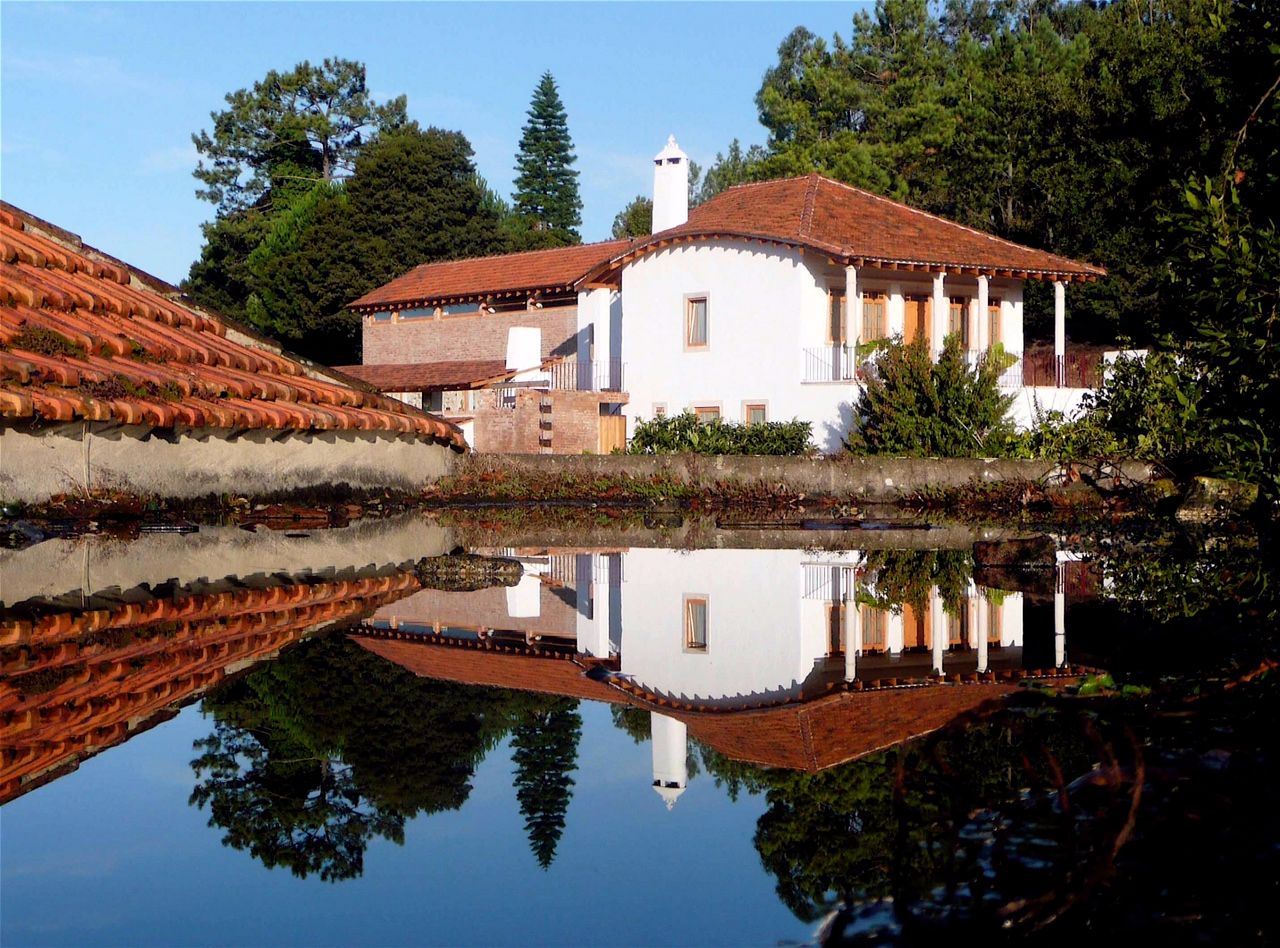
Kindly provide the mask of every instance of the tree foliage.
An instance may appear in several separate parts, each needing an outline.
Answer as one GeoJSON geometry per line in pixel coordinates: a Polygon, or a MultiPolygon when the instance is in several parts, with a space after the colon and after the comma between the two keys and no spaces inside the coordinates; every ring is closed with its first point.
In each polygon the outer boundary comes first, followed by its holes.
{"type": "Polygon", "coordinates": [[[578,172],[572,168],[576,158],[568,128],[567,116],[552,73],[544,73],[534,91],[516,156],[514,210],[520,222],[512,231],[521,249],[576,244],[581,239],[577,229],[581,222],[582,203],[578,191],[578,172]]]}
{"type": "Polygon", "coordinates": [[[292,197],[309,192],[317,181],[334,182],[350,172],[359,149],[370,135],[406,122],[406,100],[403,95],[384,103],[376,103],[368,94],[364,64],[348,60],[328,57],[318,66],[306,61],[283,73],[272,70],[252,87],[227,94],[228,109],[211,113],[212,133],[202,130],[191,137],[201,157],[194,176],[205,186],[196,193],[217,206],[219,217],[263,205],[278,209],[287,205],[292,197]]]}
{"type": "Polygon", "coordinates": [[[1011,360],[998,345],[982,355],[976,367],[970,368],[957,334],[946,336],[938,361],[933,363],[926,340],[922,336],[908,345],[895,338],[879,347],[871,377],[867,380],[854,406],[855,423],[846,440],[847,449],[856,454],[885,454],[916,457],[975,457],[1004,455],[1014,430],[1006,415],[1013,397],[1001,394],[997,381],[1011,360]]]}
{"type": "Polygon", "coordinates": [[[652,198],[637,195],[614,218],[611,235],[616,239],[649,236],[652,232],[653,210],[652,198]]]}

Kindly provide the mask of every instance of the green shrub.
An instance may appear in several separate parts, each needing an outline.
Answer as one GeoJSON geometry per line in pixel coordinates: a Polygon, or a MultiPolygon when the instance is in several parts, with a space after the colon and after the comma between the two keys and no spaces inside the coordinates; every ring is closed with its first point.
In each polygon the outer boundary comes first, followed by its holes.
{"type": "Polygon", "coordinates": [[[1013,361],[998,345],[983,356],[975,370],[968,366],[957,335],[947,336],[939,359],[935,364],[923,338],[904,345],[898,338],[881,345],[875,371],[854,406],[855,426],[846,439],[846,448],[853,453],[925,457],[971,457],[1004,455],[1015,434],[1006,413],[1014,397],[1000,394],[998,377],[1013,361]]]}
{"type": "Polygon", "coordinates": [[[702,424],[691,411],[673,416],[662,416],[646,421],[638,421],[628,447],[629,454],[658,454],[691,453],[709,455],[805,455],[808,451],[812,424],[798,420],[749,424],[730,422],[718,419],[702,424]]]}

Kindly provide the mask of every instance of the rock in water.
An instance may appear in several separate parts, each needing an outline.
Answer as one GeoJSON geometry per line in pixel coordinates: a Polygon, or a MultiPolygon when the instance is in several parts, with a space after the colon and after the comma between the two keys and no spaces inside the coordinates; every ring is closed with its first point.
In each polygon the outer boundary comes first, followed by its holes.
{"type": "Polygon", "coordinates": [[[424,587],[446,591],[467,592],[497,586],[510,587],[518,584],[523,572],[523,566],[519,561],[507,558],[494,558],[465,553],[460,553],[421,559],[413,570],[424,587]]]}

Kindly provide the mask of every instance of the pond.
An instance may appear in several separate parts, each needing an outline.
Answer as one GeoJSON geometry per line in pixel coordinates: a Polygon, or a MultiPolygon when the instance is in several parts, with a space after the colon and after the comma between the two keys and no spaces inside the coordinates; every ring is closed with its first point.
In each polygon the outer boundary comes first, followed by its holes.
{"type": "Polygon", "coordinates": [[[876,530],[802,530],[702,522],[504,526],[477,512],[449,521],[412,515],[311,532],[208,526],[193,532],[56,538],[0,555],[0,940],[6,945],[439,944],[920,944],[958,936],[1054,941],[1086,935],[1265,944],[1276,932],[1268,908],[1279,874],[1275,571],[1266,540],[1246,531],[1056,534],[1047,558],[1026,568],[974,567],[973,541],[1024,535],[1025,531],[881,523],[876,530]]]}

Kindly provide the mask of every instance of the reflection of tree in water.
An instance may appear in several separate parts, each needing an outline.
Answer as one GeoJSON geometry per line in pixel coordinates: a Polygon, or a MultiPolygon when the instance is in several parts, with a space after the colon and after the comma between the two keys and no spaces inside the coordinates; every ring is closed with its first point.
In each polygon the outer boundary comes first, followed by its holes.
{"type": "Polygon", "coordinates": [[[956,612],[962,599],[966,594],[973,571],[973,558],[970,550],[932,550],[886,549],[869,551],[864,562],[865,573],[874,581],[874,604],[886,608],[899,608],[904,604],[920,607],[929,601],[932,587],[937,586],[945,608],[950,613],[956,612]]]}
{"type": "MultiPolygon", "coordinates": [[[[418,814],[458,809],[467,800],[476,766],[505,738],[515,721],[536,715],[549,700],[514,692],[446,683],[421,678],[339,636],[309,640],[206,697],[204,707],[215,718],[211,735],[195,744],[200,756],[192,763],[198,782],[191,796],[192,805],[210,806],[210,825],[224,829],[224,844],[246,850],[269,867],[284,866],[300,877],[316,874],[331,882],[361,875],[364,849],[377,836],[402,843],[405,822],[418,814]]],[[[577,727],[570,728],[571,748],[565,750],[566,734],[547,751],[566,778],[576,756],[577,727]]],[[[533,769],[541,747],[525,752],[533,769]]]]}
{"type": "Polygon", "coordinates": [[[550,866],[565,825],[565,819],[574,783],[571,774],[575,769],[582,722],[576,700],[558,699],[527,711],[518,717],[512,734],[513,760],[516,768],[515,783],[519,803],[531,849],[540,866],[545,869],[550,866]]]}
{"type": "Polygon", "coordinates": [[[1280,718],[1280,678],[1275,671],[1277,596],[1274,570],[1254,550],[1244,555],[1214,545],[1181,557],[1108,554],[1100,565],[1123,602],[1091,604],[1089,624],[1108,607],[1119,618],[1106,626],[1111,642],[1096,641],[1099,662],[1125,671],[1129,688],[1088,699],[1028,693],[1003,706],[974,713],[943,731],[896,749],[815,774],[770,770],[732,761],[702,746],[703,766],[732,797],[744,792],[764,796],[767,809],[757,822],[755,846],[782,899],[802,920],[830,916],[829,941],[865,936],[868,943],[930,941],[943,932],[989,936],[1164,932],[1214,942],[1267,941],[1258,934],[1276,929],[1265,908],[1280,861],[1280,820],[1269,792],[1280,778],[1274,722],[1280,718]]]}

